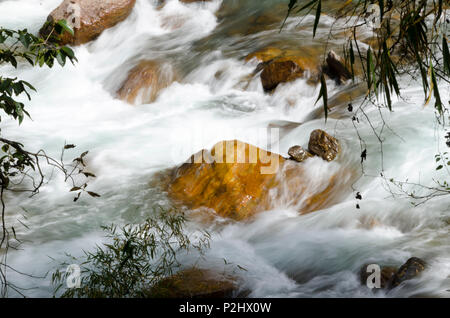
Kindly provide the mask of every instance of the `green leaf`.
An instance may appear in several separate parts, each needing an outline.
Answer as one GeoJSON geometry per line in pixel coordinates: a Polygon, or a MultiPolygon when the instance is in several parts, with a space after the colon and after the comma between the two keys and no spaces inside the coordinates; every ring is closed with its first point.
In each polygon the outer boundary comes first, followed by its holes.
{"type": "Polygon", "coordinates": [[[288,5],[288,9],[285,19],[284,19],[282,24],[280,28],[280,33],[281,31],[284,26],[286,21],[290,14],[292,10],[296,4],[298,0],[290,0],[289,4],[288,5]]]}
{"type": "Polygon", "coordinates": [[[435,100],[435,107],[438,111],[440,115],[443,115],[443,106],[440,95],[438,85],[437,83],[433,65],[430,62],[431,76],[431,80],[433,85],[433,89],[435,100]]]}
{"type": "Polygon", "coordinates": [[[313,39],[315,36],[318,24],[320,19],[321,11],[321,0],[319,0],[318,3],[316,11],[316,14],[314,23],[313,34],[313,39]]]}
{"type": "Polygon", "coordinates": [[[354,68],[355,58],[353,48],[352,41],[350,41],[350,49],[349,49],[351,69],[352,76],[352,80],[354,83],[354,68]]]}
{"type": "Polygon", "coordinates": [[[19,38],[20,41],[24,47],[28,49],[28,48],[30,44],[29,37],[25,36],[27,35],[23,33],[20,33],[19,38]]]}
{"type": "Polygon", "coordinates": [[[325,116],[325,121],[327,121],[328,113],[328,100],[327,87],[325,77],[323,73],[321,75],[321,86],[319,95],[316,101],[316,103],[321,99],[319,98],[323,98],[323,104],[325,116]]]}
{"type": "Polygon", "coordinates": [[[75,58],[75,54],[74,54],[73,50],[66,46],[62,47],[61,49],[69,58],[73,59],[75,58]]]}
{"type": "Polygon", "coordinates": [[[443,36],[443,42],[442,47],[443,55],[444,73],[445,73],[450,76],[450,54],[448,45],[447,40],[445,36],[443,36]]]}
{"type": "Polygon", "coordinates": [[[65,31],[69,33],[73,36],[74,36],[74,31],[70,25],[68,25],[66,20],[64,19],[57,21],[57,25],[61,26],[64,32],[65,31]]]}
{"type": "Polygon", "coordinates": [[[65,66],[66,59],[66,55],[60,53],[62,52],[60,51],[59,50],[56,57],[59,64],[63,67],[65,66]]]}

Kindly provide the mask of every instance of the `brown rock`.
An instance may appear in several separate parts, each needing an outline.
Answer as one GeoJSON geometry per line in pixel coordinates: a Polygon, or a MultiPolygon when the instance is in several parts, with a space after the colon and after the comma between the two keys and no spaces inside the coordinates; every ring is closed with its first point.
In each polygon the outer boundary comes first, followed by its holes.
{"type": "Polygon", "coordinates": [[[302,54],[301,50],[282,50],[275,47],[267,47],[254,52],[246,56],[245,60],[248,61],[255,59],[261,62],[257,67],[254,74],[262,70],[261,77],[262,84],[265,91],[272,91],[281,83],[289,82],[308,75],[313,84],[317,81],[319,70],[317,60],[317,58],[310,55],[310,50],[306,49],[307,54],[302,54]]]}
{"type": "Polygon", "coordinates": [[[126,101],[131,104],[139,102],[142,104],[151,103],[155,101],[161,91],[162,90],[167,87],[175,81],[176,81],[176,75],[172,67],[168,64],[155,61],[143,61],[130,71],[127,78],[117,93],[118,98],[126,101]]]}
{"type": "Polygon", "coordinates": [[[150,289],[147,295],[150,298],[231,298],[237,289],[237,285],[234,278],[215,273],[211,271],[194,268],[184,270],[172,276],[162,280],[150,289]]]}
{"type": "Polygon", "coordinates": [[[421,259],[416,257],[411,257],[413,258],[408,259],[406,263],[400,267],[398,271],[393,278],[392,287],[395,287],[399,285],[403,282],[414,278],[419,275],[422,271],[424,271],[426,266],[426,262],[421,259]]]}
{"type": "Polygon", "coordinates": [[[322,130],[315,130],[311,133],[308,147],[310,152],[315,155],[319,156],[323,159],[327,161],[333,161],[341,150],[340,146],[339,141],[322,130]]]}
{"type": "Polygon", "coordinates": [[[283,51],[280,49],[273,47],[267,47],[265,48],[257,51],[250,54],[246,56],[245,61],[249,61],[254,58],[260,61],[261,62],[267,62],[283,55],[283,51]]]}
{"type": "MultiPolygon", "coordinates": [[[[66,31],[58,41],[62,45],[68,44],[77,45],[86,43],[96,38],[105,30],[114,26],[128,17],[134,7],[136,0],[64,0],[55,10],[51,12],[47,19],[47,22],[40,31],[40,35],[45,38],[49,35],[54,23],[62,19],[69,21],[75,14],[69,9],[75,5],[79,5],[81,14],[79,28],[74,24],[74,37],[66,31]]],[[[71,22],[76,22],[75,20],[71,22]]]]}
{"type": "MultiPolygon", "coordinates": [[[[380,287],[387,289],[395,288],[403,282],[412,279],[416,277],[424,270],[426,266],[426,262],[416,257],[412,257],[403,265],[398,269],[395,267],[381,267],[380,287]]],[[[367,272],[368,263],[361,268],[360,275],[361,283],[366,285],[368,277],[372,274],[369,272],[367,272]]]]}
{"type": "MultiPolygon", "coordinates": [[[[397,267],[392,267],[389,266],[385,267],[381,267],[380,284],[380,288],[388,288],[391,286],[393,278],[397,271],[397,267]]],[[[367,281],[371,273],[367,271],[367,267],[370,265],[368,263],[361,268],[360,276],[361,282],[363,285],[367,284],[367,281]]]]}
{"type": "Polygon", "coordinates": [[[261,80],[263,87],[265,91],[272,91],[281,83],[289,82],[294,80],[303,76],[304,70],[300,68],[297,64],[292,61],[284,61],[280,62],[276,61],[267,64],[264,68],[261,74],[261,80]]]}
{"type": "Polygon", "coordinates": [[[334,203],[346,188],[341,182],[351,182],[347,171],[340,171],[329,179],[323,180],[311,190],[310,186],[312,181],[306,172],[307,166],[287,161],[280,155],[268,152],[248,144],[234,140],[221,142],[215,145],[211,151],[204,150],[192,156],[190,160],[173,171],[167,189],[170,198],[185,205],[190,209],[207,208],[214,210],[218,215],[236,220],[241,220],[249,218],[259,212],[265,211],[273,207],[274,201],[298,207],[300,213],[308,213],[325,207],[334,203]],[[202,156],[207,159],[202,161],[202,156]],[[228,155],[229,160],[225,160],[228,155]],[[216,157],[216,161],[211,160],[216,157]]]}
{"type": "Polygon", "coordinates": [[[351,74],[348,70],[343,63],[341,58],[333,51],[330,51],[326,59],[326,63],[327,63],[326,67],[324,67],[324,73],[328,75],[331,79],[333,79],[339,84],[348,80],[352,78],[351,74]]]}
{"type": "Polygon", "coordinates": [[[311,157],[312,157],[312,155],[302,147],[298,145],[291,147],[288,151],[288,153],[290,157],[290,159],[294,160],[298,162],[302,162],[311,157]]]}
{"type": "Polygon", "coordinates": [[[254,214],[262,205],[266,206],[265,198],[267,193],[276,183],[276,173],[279,167],[277,163],[281,164],[285,161],[281,156],[267,152],[251,145],[236,141],[226,141],[216,144],[210,152],[204,151],[192,156],[190,162],[184,164],[176,170],[169,188],[169,195],[176,200],[180,200],[192,208],[207,207],[215,210],[219,215],[239,220],[244,219],[254,214]],[[202,162],[201,153],[206,158],[218,157],[213,163],[202,162]],[[261,162],[267,158],[273,159],[275,169],[270,169],[271,164],[261,162]],[[262,172],[270,172],[265,174],[262,172]]]}

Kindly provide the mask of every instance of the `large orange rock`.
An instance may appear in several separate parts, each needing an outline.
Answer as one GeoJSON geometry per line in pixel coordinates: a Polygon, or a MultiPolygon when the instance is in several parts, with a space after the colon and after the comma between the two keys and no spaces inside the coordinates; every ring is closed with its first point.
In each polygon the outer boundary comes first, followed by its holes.
{"type": "Polygon", "coordinates": [[[192,208],[207,207],[215,210],[219,215],[236,219],[243,219],[252,215],[262,206],[266,206],[267,192],[277,184],[276,173],[285,160],[279,155],[270,153],[251,145],[236,141],[226,141],[216,144],[210,152],[205,150],[191,157],[189,161],[175,170],[174,176],[169,188],[169,195],[173,198],[181,201],[192,208]]]}
{"type": "Polygon", "coordinates": [[[96,38],[105,30],[114,26],[128,17],[134,7],[136,0],[64,0],[56,9],[51,12],[47,19],[47,22],[40,31],[41,37],[47,37],[53,26],[53,23],[63,19],[74,25],[74,36],[67,32],[64,33],[59,41],[63,45],[67,44],[78,45],[86,43],[96,38]]]}
{"type": "Polygon", "coordinates": [[[167,87],[175,81],[176,81],[176,74],[172,66],[166,63],[162,63],[148,60],[140,63],[129,72],[127,78],[122,85],[117,93],[118,98],[126,101],[131,104],[142,104],[151,103],[155,101],[161,91],[162,90],[167,87]]]}
{"type": "Polygon", "coordinates": [[[220,216],[240,220],[250,217],[257,213],[270,209],[279,204],[285,204],[298,207],[300,213],[308,213],[324,207],[335,202],[344,189],[341,182],[347,182],[351,179],[346,171],[339,172],[324,180],[317,182],[317,177],[308,175],[307,160],[304,164],[285,159],[279,155],[236,140],[221,142],[215,145],[211,151],[204,150],[192,156],[189,161],[172,171],[167,190],[170,197],[192,209],[203,207],[212,209],[220,216]]]}

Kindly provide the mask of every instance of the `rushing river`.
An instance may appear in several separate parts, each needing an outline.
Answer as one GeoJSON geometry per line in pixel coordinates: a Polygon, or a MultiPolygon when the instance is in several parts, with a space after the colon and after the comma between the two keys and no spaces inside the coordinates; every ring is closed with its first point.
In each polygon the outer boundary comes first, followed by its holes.
{"type": "MultiPolygon", "coordinates": [[[[308,167],[317,179],[328,178],[331,170],[355,168],[361,176],[355,183],[344,185],[349,189],[340,202],[326,209],[299,216],[294,207],[282,205],[260,214],[251,222],[215,222],[207,225],[212,234],[211,246],[201,264],[205,268],[224,270],[224,259],[247,270],[234,271],[251,297],[371,297],[450,296],[450,196],[438,197],[414,208],[409,198],[393,197],[380,173],[388,177],[433,186],[433,180],[449,180],[445,170],[436,171],[435,154],[446,150],[445,128],[437,124],[432,103],[424,108],[422,84],[403,80],[404,99],[395,100],[393,112],[369,108],[367,114],[376,130],[380,131],[384,121],[382,155],[380,144],[363,115],[357,127],[368,154],[362,175],[360,162],[361,146],[347,108],[332,112],[327,122],[313,112],[323,106],[315,103],[320,90],[303,79],[280,86],[273,95],[265,94],[257,76],[247,82],[241,80],[253,71],[257,63],[243,60],[250,53],[265,46],[286,43],[293,46],[324,47],[333,18],[323,15],[316,40],[312,41],[312,16],[306,17],[300,27],[298,18],[289,18],[285,29],[279,34],[279,27],[287,6],[287,1],[230,0],[228,6],[221,9],[221,1],[188,5],[171,0],[160,10],[154,0],[137,0],[136,6],[127,20],[106,31],[94,42],[74,48],[79,63],[62,68],[0,67],[0,74],[19,77],[33,84],[37,89],[27,107],[32,119],[26,119],[20,127],[13,121],[2,121],[2,132],[7,138],[21,140],[31,150],[46,149],[49,154],[57,157],[65,142],[76,144],[78,148],[67,153],[67,159],[89,149],[88,166],[98,177],[90,182],[89,189],[103,195],[99,200],[84,195],[76,204],[68,186],[57,173],[33,199],[20,195],[8,198],[8,219],[24,242],[19,251],[9,251],[8,263],[19,271],[41,276],[66,259],[65,252],[77,256],[104,240],[101,225],[137,223],[149,216],[154,205],[169,205],[166,195],[150,185],[153,174],[184,162],[191,154],[222,140],[237,139],[266,148],[270,137],[266,132],[272,127],[279,127],[279,142],[272,146],[285,157],[290,146],[306,144],[311,130],[321,128],[333,134],[342,142],[343,152],[338,161],[326,165],[318,160],[311,160],[308,167]],[[134,107],[116,98],[115,93],[131,69],[144,59],[166,59],[179,70],[179,80],[165,89],[154,103],[134,107]],[[389,292],[374,293],[359,282],[360,265],[368,262],[399,266],[412,256],[423,258],[429,263],[428,268],[419,278],[389,292]],[[362,201],[354,199],[357,192],[362,193],[362,201]]],[[[60,0],[0,0],[0,26],[28,30],[36,34],[49,13],[59,4],[60,0]]],[[[26,295],[45,297],[52,296],[51,278],[35,279],[9,271],[9,278],[19,286],[27,288],[26,295]]],[[[344,89],[329,81],[329,97],[344,89]]],[[[442,85],[441,94],[446,104],[450,96],[449,86],[442,85]]],[[[330,48],[337,49],[342,46],[342,39],[332,39],[330,48]]],[[[182,259],[187,264],[196,258],[192,255],[182,259]]],[[[203,226],[194,222],[188,227],[194,230],[203,226]]],[[[360,97],[351,102],[356,106],[361,101],[360,97]]]]}

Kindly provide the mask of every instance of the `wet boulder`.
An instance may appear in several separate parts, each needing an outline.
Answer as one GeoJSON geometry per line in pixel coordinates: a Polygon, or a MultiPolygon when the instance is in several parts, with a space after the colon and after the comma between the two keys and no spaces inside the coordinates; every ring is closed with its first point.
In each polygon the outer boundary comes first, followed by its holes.
{"type": "Polygon", "coordinates": [[[312,157],[312,154],[311,154],[306,150],[302,147],[298,145],[291,147],[288,151],[288,153],[290,157],[291,160],[294,160],[298,162],[302,162],[311,157],[312,157]]]}
{"type": "Polygon", "coordinates": [[[341,84],[346,81],[352,78],[351,72],[347,69],[342,60],[340,56],[335,53],[334,51],[330,51],[327,56],[326,61],[326,65],[323,69],[323,72],[327,75],[332,79],[336,80],[336,83],[341,84]]]}
{"type": "Polygon", "coordinates": [[[313,154],[318,156],[327,161],[331,161],[335,159],[340,152],[341,148],[339,141],[324,131],[319,129],[313,131],[310,136],[308,147],[309,151],[313,154]]]}
{"type": "Polygon", "coordinates": [[[414,278],[420,274],[421,272],[425,270],[426,266],[426,262],[421,259],[416,257],[411,257],[413,258],[408,259],[406,263],[401,266],[395,275],[392,282],[392,287],[395,287],[399,285],[403,282],[414,278]]]}
{"type": "Polygon", "coordinates": [[[266,211],[278,205],[289,205],[294,207],[303,214],[321,209],[337,202],[355,176],[352,172],[344,169],[333,172],[321,179],[308,173],[307,162],[301,163],[285,159],[281,156],[246,143],[235,140],[218,142],[211,150],[204,150],[192,156],[187,162],[171,171],[167,184],[164,188],[174,203],[182,205],[192,210],[199,209],[212,212],[222,217],[238,220],[245,220],[261,212],[266,211]]]}
{"type": "Polygon", "coordinates": [[[261,74],[261,79],[262,85],[265,91],[271,91],[275,89],[280,83],[284,83],[292,81],[303,76],[304,70],[299,67],[295,62],[291,61],[275,61],[269,63],[265,65],[261,74]]]}
{"type": "MultiPolygon", "coordinates": [[[[400,268],[389,266],[381,267],[380,278],[380,288],[385,289],[390,289],[394,288],[398,286],[405,281],[410,280],[417,277],[420,273],[424,271],[426,267],[426,262],[421,259],[416,257],[412,257],[404,264],[400,268]]],[[[365,264],[367,265],[362,266],[360,273],[360,280],[363,285],[367,284],[368,280],[372,273],[371,271],[368,271],[369,264],[365,264]]]]}
{"type": "Polygon", "coordinates": [[[55,22],[64,19],[74,27],[74,36],[65,31],[60,39],[53,39],[64,45],[69,44],[74,45],[78,45],[86,43],[93,40],[97,37],[105,30],[114,26],[127,18],[130,14],[135,4],[136,0],[64,0],[58,7],[51,12],[47,19],[47,23],[40,29],[40,35],[45,38],[49,36],[55,22]]]}
{"type": "Polygon", "coordinates": [[[148,291],[146,297],[151,298],[231,298],[237,292],[237,284],[235,278],[222,274],[216,273],[210,270],[206,270],[195,268],[190,268],[177,273],[160,281],[148,291]]]}
{"type": "Polygon", "coordinates": [[[312,85],[317,81],[319,72],[318,61],[317,63],[316,57],[312,57],[308,49],[304,51],[308,53],[301,52],[300,50],[284,50],[274,47],[267,47],[249,54],[245,59],[247,62],[255,59],[261,63],[257,67],[254,73],[262,71],[260,75],[262,86],[266,92],[272,92],[279,84],[293,81],[299,78],[307,78],[312,85]]]}
{"type": "Polygon", "coordinates": [[[245,219],[268,206],[268,191],[277,184],[276,173],[285,160],[279,155],[268,152],[248,144],[232,140],[218,143],[210,151],[204,150],[192,156],[189,161],[177,168],[174,172],[173,179],[169,187],[169,194],[172,198],[180,201],[192,208],[206,207],[212,209],[219,215],[238,220],[245,219]]]}
{"type": "MultiPolygon", "coordinates": [[[[380,278],[380,288],[384,289],[385,288],[390,288],[391,285],[395,275],[397,271],[396,267],[387,266],[385,267],[381,267],[380,278]]],[[[368,269],[369,264],[365,264],[361,269],[360,274],[360,279],[362,284],[367,284],[371,273],[368,269]]]]}
{"type": "Polygon", "coordinates": [[[130,70],[126,79],[120,88],[117,93],[118,98],[132,104],[145,104],[154,102],[157,98],[162,90],[169,86],[178,79],[173,67],[167,63],[148,60],[140,62],[137,66],[130,70]]]}

